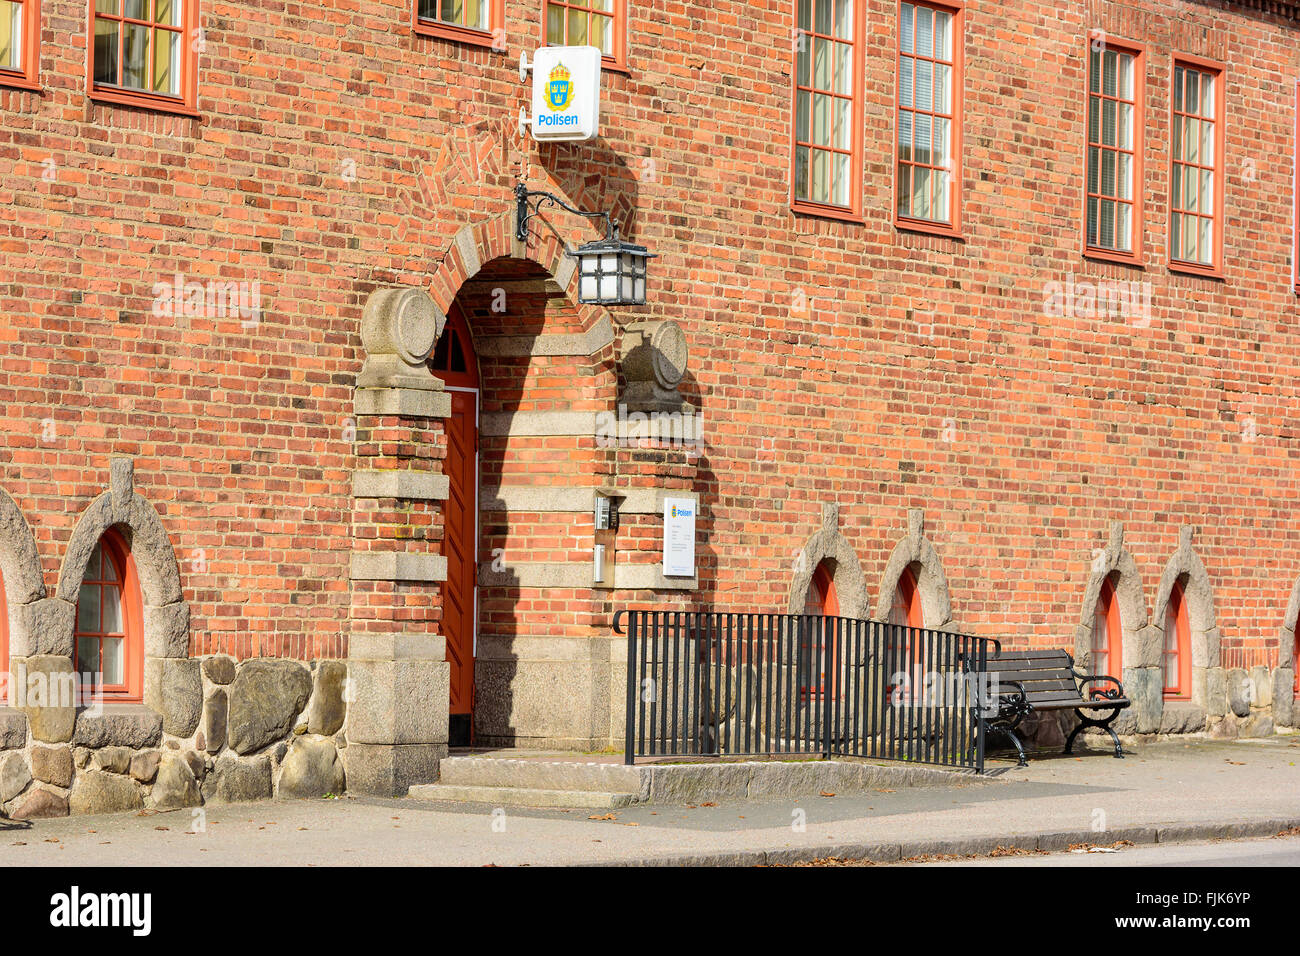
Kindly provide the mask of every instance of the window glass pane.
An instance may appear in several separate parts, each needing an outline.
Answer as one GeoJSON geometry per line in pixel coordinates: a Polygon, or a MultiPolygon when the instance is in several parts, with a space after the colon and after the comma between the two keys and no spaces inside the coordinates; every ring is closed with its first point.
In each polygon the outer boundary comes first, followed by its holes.
{"type": "Polygon", "coordinates": [[[105,638],[102,643],[102,668],[104,683],[110,685],[119,685],[124,683],[123,672],[123,638],[105,638]]]}
{"type": "Polygon", "coordinates": [[[835,43],[834,92],[848,95],[852,92],[853,79],[852,60],[852,46],[844,43],[835,43]]]}
{"type": "Polygon", "coordinates": [[[914,79],[913,74],[915,61],[909,57],[905,57],[900,61],[899,78],[899,89],[900,107],[914,107],[913,93],[914,79]]]}
{"type": "Polygon", "coordinates": [[[1115,248],[1125,252],[1131,252],[1133,248],[1132,231],[1132,206],[1125,204],[1118,204],[1116,214],[1116,231],[1115,248]]]}
{"type": "Polygon", "coordinates": [[[809,175],[809,149],[805,147],[797,147],[795,158],[795,196],[800,199],[809,199],[811,195],[808,179],[809,175]]]}
{"type": "Polygon", "coordinates": [[[1198,262],[1197,245],[1197,228],[1198,220],[1196,216],[1186,214],[1183,218],[1183,247],[1189,260],[1198,262]]]}
{"type": "Polygon", "coordinates": [[[1175,67],[1173,88],[1174,108],[1177,111],[1182,111],[1184,100],[1183,93],[1185,86],[1185,70],[1181,67],[1175,67]]]}
{"type": "Polygon", "coordinates": [[[934,148],[933,161],[936,166],[944,166],[948,163],[950,155],[949,137],[950,131],[950,120],[935,117],[933,121],[933,132],[934,148]]]}
{"type": "Polygon", "coordinates": [[[828,91],[831,87],[831,73],[830,53],[831,41],[813,37],[814,50],[813,61],[813,80],[812,84],[815,88],[828,91]]]}
{"type": "Polygon", "coordinates": [[[949,208],[949,173],[943,169],[934,171],[933,176],[935,195],[933,214],[936,221],[947,222],[951,220],[949,208]]]}
{"type": "Polygon", "coordinates": [[[904,3],[901,8],[900,51],[906,54],[914,53],[914,29],[915,7],[911,4],[904,3]]]}
{"type": "Polygon", "coordinates": [[[463,24],[463,0],[441,0],[441,7],[439,18],[445,22],[459,24],[463,24]]]}
{"type": "Polygon", "coordinates": [[[1125,53],[1121,53],[1118,59],[1118,96],[1131,101],[1134,97],[1133,88],[1133,55],[1125,53]]]}
{"type": "Polygon", "coordinates": [[[120,15],[121,11],[120,0],[96,0],[95,8],[97,12],[115,15],[120,15]]]}
{"type": "Polygon", "coordinates": [[[1183,140],[1186,160],[1194,163],[1199,161],[1199,142],[1200,132],[1198,119],[1187,118],[1184,122],[1184,136],[1183,140]]]}
{"type": "Polygon", "coordinates": [[[953,58],[952,45],[951,14],[946,11],[937,11],[935,21],[935,36],[936,58],[951,62],[953,58]]]}
{"type": "Polygon", "coordinates": [[[1215,124],[1202,121],[1200,125],[1200,162],[1207,166],[1213,166],[1215,162],[1215,124]]]}
{"type": "Polygon", "coordinates": [[[123,14],[127,17],[138,20],[148,20],[148,16],[149,0],[124,0],[123,14]]]}
{"type": "Polygon", "coordinates": [[[1100,200],[1099,205],[1100,221],[1098,229],[1103,247],[1114,248],[1115,216],[1115,202],[1107,200],[1100,200]]]}
{"type": "Polygon", "coordinates": [[[835,109],[834,130],[834,145],[837,149],[848,150],[852,148],[852,134],[853,130],[851,116],[852,101],[844,98],[837,98],[834,102],[835,109]]]}
{"type": "Polygon", "coordinates": [[[1174,258],[1181,259],[1187,258],[1183,249],[1182,234],[1182,215],[1175,211],[1171,216],[1171,254],[1174,258]]]}
{"type": "Polygon", "coordinates": [[[1102,137],[1101,142],[1105,145],[1112,146],[1116,144],[1116,102],[1108,99],[1102,101],[1102,137]]]}
{"type": "Polygon", "coordinates": [[[810,135],[810,94],[805,91],[798,91],[796,95],[796,141],[801,142],[808,142],[810,135]]]}
{"type": "Polygon", "coordinates": [[[1123,199],[1132,199],[1132,158],[1127,154],[1121,153],[1116,155],[1116,189],[1115,195],[1123,199]]]}
{"type": "Polygon", "coordinates": [[[1201,170],[1199,185],[1199,211],[1205,215],[1213,215],[1214,211],[1213,206],[1214,201],[1213,174],[1212,170],[1201,170]]]}
{"type": "Polygon", "coordinates": [[[1215,118],[1215,76],[1208,74],[1201,74],[1201,100],[1199,113],[1203,116],[1211,119],[1215,118]]]}
{"type": "Polygon", "coordinates": [[[126,23],[124,36],[122,85],[137,89],[148,89],[147,68],[148,43],[150,30],[147,26],[126,23]]]}
{"type": "Polygon", "coordinates": [[[614,51],[613,42],[613,17],[594,14],[591,18],[589,42],[596,46],[606,55],[613,55],[614,51]]]}
{"type": "Polygon", "coordinates": [[[1101,77],[1102,73],[1101,60],[1101,52],[1093,46],[1090,54],[1089,87],[1091,93],[1101,93],[1101,77]]]}
{"type": "Polygon", "coordinates": [[[0,5],[0,68],[17,70],[22,68],[22,4],[8,0],[1,0],[0,5]]]}
{"type": "Polygon", "coordinates": [[[808,31],[812,30],[812,0],[799,0],[798,9],[798,26],[801,30],[808,31]]]}
{"type": "Polygon", "coordinates": [[[927,219],[931,218],[930,193],[930,181],[931,169],[924,167],[916,167],[913,200],[913,216],[920,219],[927,219]]]}
{"type": "Polygon", "coordinates": [[[898,198],[898,215],[903,216],[911,216],[911,166],[900,163],[897,168],[898,198]]]}
{"type": "Polygon", "coordinates": [[[1199,98],[1199,89],[1198,84],[1199,76],[1195,71],[1189,70],[1185,72],[1185,88],[1184,95],[1185,111],[1194,114],[1198,112],[1199,98]]]}
{"type": "Polygon", "coordinates": [[[932,88],[933,84],[933,64],[928,61],[918,60],[915,63],[915,104],[917,109],[928,110],[933,108],[932,88]]]}
{"type": "Polygon", "coordinates": [[[914,158],[912,149],[913,135],[913,114],[907,111],[899,111],[898,124],[899,158],[908,162],[914,158]]]}
{"type": "Polygon", "coordinates": [[[834,157],[834,189],[833,202],[841,206],[847,206],[851,205],[850,190],[850,158],[848,154],[836,153],[834,157]]]}
{"type": "Polygon", "coordinates": [[[853,0],[837,0],[835,7],[835,22],[834,35],[838,38],[844,40],[853,40],[853,0]]]}
{"type": "Polygon", "coordinates": [[[916,7],[916,36],[915,41],[917,54],[928,57],[933,56],[933,10],[928,7],[916,7]]]}
{"type": "Polygon", "coordinates": [[[1197,172],[1192,169],[1185,169],[1183,178],[1184,188],[1181,209],[1193,211],[1197,209],[1198,179],[1197,172]]]}
{"type": "Polygon", "coordinates": [[[168,30],[156,30],[154,40],[154,54],[153,91],[175,95],[179,92],[179,73],[180,33],[168,30]]]}
{"type": "Polygon", "coordinates": [[[121,593],[117,588],[109,586],[101,589],[102,594],[101,617],[102,632],[108,634],[123,634],[121,610],[121,593]]]}
{"type": "Polygon", "coordinates": [[[547,10],[547,43],[551,45],[565,45],[565,8],[554,4],[549,4],[547,10]]]}
{"type": "Polygon", "coordinates": [[[829,188],[830,174],[829,154],[821,150],[812,150],[812,197],[816,202],[828,203],[830,199],[830,192],[829,188]]]}
{"type": "Polygon", "coordinates": [[[92,584],[82,584],[79,591],[77,607],[77,630],[81,632],[98,633],[100,629],[100,587],[92,584]]]}
{"type": "Polygon", "coordinates": [[[88,562],[84,575],[85,580],[95,581],[102,580],[102,570],[101,566],[103,551],[101,544],[96,544],[88,562]]]}
{"type": "Polygon", "coordinates": [[[1106,50],[1103,55],[1103,67],[1102,92],[1109,97],[1116,96],[1118,91],[1117,74],[1117,54],[1111,50],[1106,50]]]}
{"type": "Polygon", "coordinates": [[[1095,143],[1100,141],[1101,128],[1101,104],[1102,100],[1098,97],[1090,97],[1089,104],[1088,129],[1088,136],[1089,142],[1095,143]]]}
{"type": "Polygon", "coordinates": [[[799,39],[800,46],[797,58],[797,69],[798,73],[797,80],[798,85],[807,87],[811,85],[811,56],[810,41],[808,37],[802,35],[799,39]]]}
{"type": "Polygon", "coordinates": [[[951,115],[952,109],[951,101],[952,67],[945,65],[936,65],[934,69],[934,87],[933,91],[934,101],[933,109],[937,112],[951,115]]]}
{"type": "Polygon", "coordinates": [[[180,18],[182,6],[181,0],[155,0],[154,15],[154,23],[179,26],[181,22],[180,18]]]}
{"type": "Polygon", "coordinates": [[[94,81],[99,83],[118,84],[118,56],[119,50],[118,25],[116,21],[97,19],[95,25],[94,50],[94,81]]]}
{"type": "Polygon", "coordinates": [[[833,0],[815,0],[815,33],[829,36],[832,32],[832,12],[833,0]]]}
{"type": "Polygon", "coordinates": [[[1207,265],[1212,263],[1213,218],[1199,218],[1195,220],[1198,224],[1199,228],[1198,261],[1207,265]]]}
{"type": "Polygon", "coordinates": [[[1087,191],[1092,194],[1096,194],[1099,190],[1099,176],[1100,160],[1099,149],[1096,147],[1089,147],[1088,153],[1087,186],[1087,191]]]}
{"type": "Polygon", "coordinates": [[[1181,121],[1181,117],[1175,117],[1172,126],[1172,155],[1175,160],[1184,160],[1182,144],[1183,140],[1183,125],[1181,121]]]}
{"type": "Polygon", "coordinates": [[[1101,194],[1108,196],[1114,196],[1116,192],[1116,185],[1115,181],[1116,173],[1115,152],[1110,150],[1103,150],[1101,154],[1101,194]]]}
{"type": "Polygon", "coordinates": [[[815,94],[813,98],[813,144],[821,146],[829,146],[831,142],[830,130],[831,116],[831,103],[832,99],[829,95],[815,94]]]}
{"type": "Polygon", "coordinates": [[[919,114],[914,117],[915,128],[914,151],[916,162],[932,163],[931,148],[931,116],[919,114]]]}
{"type": "Polygon", "coordinates": [[[77,642],[77,671],[81,674],[98,674],[100,670],[99,649],[99,641],[95,638],[79,638],[77,642]]]}
{"type": "Polygon", "coordinates": [[[567,15],[568,28],[566,44],[572,46],[582,46],[588,44],[588,15],[586,11],[570,9],[567,15]]]}
{"type": "Polygon", "coordinates": [[[1133,149],[1133,106],[1122,102],[1118,107],[1116,122],[1117,128],[1117,145],[1126,149],[1133,149]]]}

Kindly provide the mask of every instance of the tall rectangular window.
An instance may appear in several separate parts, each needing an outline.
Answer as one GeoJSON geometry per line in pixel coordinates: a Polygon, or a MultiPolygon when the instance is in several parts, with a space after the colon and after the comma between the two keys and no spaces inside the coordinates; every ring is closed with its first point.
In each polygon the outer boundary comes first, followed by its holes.
{"type": "Polygon", "coordinates": [[[197,0],[91,0],[91,44],[89,92],[93,98],[178,112],[193,112],[195,97],[198,49],[203,44],[197,28],[197,0]]]}
{"type": "Polygon", "coordinates": [[[607,66],[624,67],[626,63],[627,0],[546,0],[544,7],[546,44],[551,45],[578,46],[595,46],[603,52],[607,66]]]}
{"type": "Polygon", "coordinates": [[[1170,245],[1171,268],[1215,275],[1221,267],[1222,230],[1223,110],[1223,74],[1221,68],[1178,60],[1174,65],[1171,104],[1171,158],[1170,245]]]}
{"type": "Polygon", "coordinates": [[[39,0],[0,0],[0,85],[36,88],[38,80],[39,7],[39,0]]]}
{"type": "Polygon", "coordinates": [[[938,4],[902,2],[899,8],[897,86],[896,220],[899,225],[952,231],[959,228],[961,89],[961,8],[938,4]]]}
{"type": "Polygon", "coordinates": [[[858,61],[862,32],[857,0],[798,0],[795,45],[795,69],[793,201],[798,209],[857,217],[861,213],[861,79],[858,61]]]}
{"type": "Polygon", "coordinates": [[[504,51],[504,0],[415,0],[413,30],[421,35],[435,36],[481,46],[490,46],[504,51]]]}
{"type": "Polygon", "coordinates": [[[1114,45],[1109,39],[1096,34],[1089,42],[1085,219],[1085,252],[1098,257],[1140,262],[1142,239],[1142,146],[1144,83],[1144,62],[1141,49],[1114,45]]]}

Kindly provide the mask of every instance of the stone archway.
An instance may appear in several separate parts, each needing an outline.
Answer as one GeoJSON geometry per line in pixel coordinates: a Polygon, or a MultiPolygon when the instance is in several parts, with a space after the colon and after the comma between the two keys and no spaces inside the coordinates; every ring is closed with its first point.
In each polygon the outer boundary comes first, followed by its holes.
{"type": "Polygon", "coordinates": [[[799,555],[788,593],[787,614],[803,614],[809,586],[818,567],[825,562],[831,577],[839,607],[839,616],[852,619],[865,619],[869,606],[864,577],[857,555],[849,542],[839,531],[839,506],[827,502],[822,509],[822,527],[808,539],[799,555]]]}
{"type": "MultiPolygon", "coordinates": [[[[45,589],[39,556],[31,529],[14,500],[0,489],[0,580],[3,584],[8,614],[8,657],[25,657],[46,654],[61,654],[64,645],[57,640],[58,626],[43,626],[44,616],[53,610],[45,600],[45,589]]],[[[71,617],[67,617],[69,640],[71,633],[71,617]]]]}
{"type": "Polygon", "coordinates": [[[895,548],[886,564],[878,593],[875,620],[888,621],[900,579],[908,568],[913,568],[916,576],[916,588],[920,598],[925,628],[936,630],[948,630],[953,628],[953,617],[949,585],[939,556],[931,541],[925,536],[924,513],[920,508],[908,511],[908,532],[895,548]]]}
{"type": "Polygon", "coordinates": [[[1223,714],[1226,700],[1226,689],[1220,654],[1220,643],[1214,589],[1204,565],[1192,544],[1196,529],[1187,525],[1181,529],[1179,546],[1166,564],[1157,592],[1152,626],[1160,630],[1162,648],[1165,639],[1164,626],[1166,611],[1175,585],[1182,581],[1191,639],[1192,706],[1163,707],[1161,732],[1172,733],[1199,731],[1204,728],[1206,715],[1219,716],[1223,714]]]}
{"type": "Polygon", "coordinates": [[[1162,631],[1151,627],[1140,575],[1136,563],[1124,544],[1124,530],[1121,521],[1111,525],[1107,546],[1093,552],[1090,573],[1084,593],[1074,640],[1076,668],[1090,674],[1092,625],[1095,610],[1104,582],[1109,579],[1113,580],[1121,617],[1123,672],[1120,678],[1133,705],[1116,723],[1116,729],[1122,732],[1153,733],[1159,731],[1163,705],[1163,683],[1161,678],[1160,661],[1162,631]]]}

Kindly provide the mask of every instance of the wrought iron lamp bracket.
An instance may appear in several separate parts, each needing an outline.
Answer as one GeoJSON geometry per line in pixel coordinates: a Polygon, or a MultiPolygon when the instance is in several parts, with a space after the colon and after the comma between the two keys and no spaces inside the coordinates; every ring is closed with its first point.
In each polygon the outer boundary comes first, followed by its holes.
{"type": "MultiPolygon", "coordinates": [[[[619,225],[608,212],[591,212],[578,209],[551,193],[543,191],[529,190],[524,182],[520,182],[515,189],[517,205],[517,222],[516,239],[521,242],[526,242],[529,237],[529,224],[532,219],[539,217],[544,206],[554,206],[581,217],[594,220],[600,219],[605,222],[606,240],[618,241],[619,225]]],[[[575,252],[558,234],[567,256],[575,257],[575,252]]]]}

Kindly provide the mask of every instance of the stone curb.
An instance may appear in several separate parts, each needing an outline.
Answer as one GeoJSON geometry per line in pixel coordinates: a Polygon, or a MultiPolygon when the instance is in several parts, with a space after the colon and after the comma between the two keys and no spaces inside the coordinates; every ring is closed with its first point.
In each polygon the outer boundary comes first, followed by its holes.
{"type": "Polygon", "coordinates": [[[1125,841],[1138,845],[1186,843],[1207,840],[1265,837],[1300,826],[1300,817],[1235,823],[1173,824],[1119,828],[1100,834],[1090,831],[1047,831],[1031,834],[860,844],[834,844],[826,846],[768,850],[739,851],[645,858],[575,865],[605,867],[690,867],[787,865],[829,858],[894,863],[922,855],[988,856],[997,846],[1060,853],[1073,844],[1090,843],[1102,845],[1125,841]]]}

